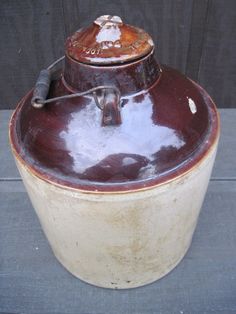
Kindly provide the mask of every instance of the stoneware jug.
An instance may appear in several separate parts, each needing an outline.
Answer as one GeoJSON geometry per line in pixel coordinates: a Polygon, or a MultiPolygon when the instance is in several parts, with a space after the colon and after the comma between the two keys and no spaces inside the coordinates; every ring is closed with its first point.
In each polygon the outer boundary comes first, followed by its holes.
{"type": "Polygon", "coordinates": [[[182,259],[190,245],[207,188],[216,152],[219,133],[219,120],[216,108],[211,98],[199,85],[170,67],[158,64],[154,56],[154,45],[150,36],[143,30],[123,23],[120,17],[106,15],[98,18],[89,26],[79,30],[66,40],[65,55],[41,72],[34,88],[19,103],[10,121],[10,142],[17,166],[43,229],[55,255],[66,269],[80,279],[98,286],[117,289],[138,287],[153,282],[170,272],[182,259]]]}

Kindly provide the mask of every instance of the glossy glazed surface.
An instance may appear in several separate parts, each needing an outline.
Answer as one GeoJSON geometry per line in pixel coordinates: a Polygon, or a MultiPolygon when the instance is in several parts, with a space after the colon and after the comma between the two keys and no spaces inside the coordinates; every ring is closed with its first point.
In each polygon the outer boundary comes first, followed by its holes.
{"type": "MultiPolygon", "coordinates": [[[[56,183],[81,189],[105,191],[117,191],[137,189],[163,182],[181,174],[194,166],[213,144],[217,138],[218,126],[218,119],[215,107],[209,96],[197,85],[175,70],[163,66],[161,76],[147,89],[134,94],[123,96],[123,106],[121,110],[122,124],[117,126],[101,127],[101,112],[96,106],[93,98],[88,96],[66,101],[60,101],[49,104],[40,110],[30,107],[31,93],[26,96],[18,107],[11,121],[11,141],[16,154],[38,175],[56,183]]],[[[52,84],[49,97],[63,95],[69,92],[63,83],[63,79],[59,79],[52,84]]]]}
{"type": "Polygon", "coordinates": [[[149,53],[153,48],[153,42],[150,36],[143,30],[123,23],[119,17],[106,15],[99,17],[91,26],[78,30],[77,32],[67,39],[66,46],[66,54],[75,60],[83,63],[100,65],[98,64],[105,64],[122,63],[139,58],[149,53]]]}
{"type": "Polygon", "coordinates": [[[102,85],[108,85],[117,87],[123,96],[134,94],[143,90],[149,89],[160,77],[160,69],[158,64],[153,56],[153,49],[150,54],[137,61],[121,65],[111,66],[98,66],[83,64],[74,60],[67,55],[65,57],[65,67],[63,77],[63,83],[66,87],[68,89],[73,92],[79,91],[80,92],[86,91],[91,88],[102,85]]]}

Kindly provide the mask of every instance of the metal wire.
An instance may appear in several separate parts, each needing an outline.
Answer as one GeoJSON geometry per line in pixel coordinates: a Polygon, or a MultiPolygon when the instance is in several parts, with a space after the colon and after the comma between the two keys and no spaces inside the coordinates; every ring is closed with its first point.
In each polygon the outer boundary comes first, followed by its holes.
{"type": "Polygon", "coordinates": [[[50,63],[50,67],[49,65],[47,69],[50,70],[52,69],[59,63],[63,60],[64,60],[65,56],[63,56],[61,57],[51,64],[50,63]]]}
{"type": "Polygon", "coordinates": [[[102,85],[100,86],[95,87],[83,92],[72,94],[56,97],[44,100],[40,100],[40,104],[44,104],[42,105],[56,101],[62,101],[60,100],[70,99],[86,95],[91,94],[93,96],[97,106],[100,108],[98,109],[103,109],[101,104],[100,104],[96,93],[95,92],[99,90],[103,91],[106,90],[114,90],[117,96],[117,103],[120,104],[121,93],[120,93],[119,89],[114,86],[104,85],[102,85]]]}
{"type": "MultiPolygon", "coordinates": [[[[93,97],[96,104],[98,108],[102,110],[103,108],[103,98],[101,102],[100,102],[96,93],[96,91],[102,90],[102,94],[104,97],[104,91],[107,90],[112,90],[116,93],[117,97],[117,102],[120,106],[120,102],[121,94],[119,90],[119,89],[114,86],[100,85],[102,86],[99,86],[95,87],[83,92],[66,95],[52,98],[48,99],[40,99],[42,98],[37,99],[37,96],[33,97],[32,104],[35,108],[42,108],[44,104],[50,103],[67,99],[72,99],[78,97],[87,95],[92,94],[93,97]]],[[[51,76],[53,74],[53,70],[56,66],[58,64],[62,61],[64,60],[65,56],[62,56],[54,62],[47,67],[47,69],[50,73],[51,76]]]]}

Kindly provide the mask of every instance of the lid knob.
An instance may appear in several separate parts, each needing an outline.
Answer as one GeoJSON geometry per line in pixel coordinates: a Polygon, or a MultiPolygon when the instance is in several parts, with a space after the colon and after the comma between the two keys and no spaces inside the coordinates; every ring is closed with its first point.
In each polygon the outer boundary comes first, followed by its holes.
{"type": "Polygon", "coordinates": [[[101,27],[106,26],[111,26],[122,25],[123,23],[120,17],[119,16],[103,15],[99,17],[93,22],[97,25],[101,27]]]}

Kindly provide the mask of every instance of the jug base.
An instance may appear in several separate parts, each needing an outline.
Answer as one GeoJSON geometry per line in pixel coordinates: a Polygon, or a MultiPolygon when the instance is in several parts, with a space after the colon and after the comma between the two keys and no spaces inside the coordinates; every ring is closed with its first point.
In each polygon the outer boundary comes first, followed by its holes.
{"type": "Polygon", "coordinates": [[[175,269],[185,256],[187,253],[192,241],[191,240],[189,244],[187,247],[184,251],[184,252],[178,260],[170,266],[168,265],[167,269],[162,270],[162,271],[157,273],[155,277],[156,278],[149,278],[144,280],[132,281],[126,282],[128,281],[124,281],[116,284],[112,282],[103,282],[99,281],[99,282],[95,281],[85,278],[70,268],[65,261],[63,261],[61,257],[53,250],[53,252],[55,256],[62,266],[70,273],[77,278],[85,283],[89,284],[96,287],[108,289],[117,289],[115,290],[131,289],[141,287],[146,285],[151,284],[161,279],[167,275],[173,270],[175,269]]]}

